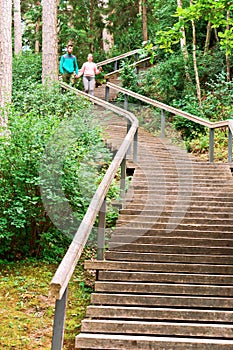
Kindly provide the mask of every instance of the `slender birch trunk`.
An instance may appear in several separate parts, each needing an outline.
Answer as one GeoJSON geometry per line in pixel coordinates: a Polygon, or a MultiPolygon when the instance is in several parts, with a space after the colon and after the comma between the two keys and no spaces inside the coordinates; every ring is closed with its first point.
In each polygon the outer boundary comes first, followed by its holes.
{"type": "Polygon", "coordinates": [[[21,16],[21,7],[20,0],[14,0],[14,12],[13,10],[14,16],[14,54],[17,55],[21,53],[22,51],[22,35],[21,16]]]}
{"type": "MultiPolygon", "coordinates": [[[[0,0],[0,107],[5,108],[6,104],[11,102],[12,92],[12,2],[8,0],[0,0]]],[[[0,125],[7,126],[7,116],[0,113],[0,125]]]]}
{"type": "MultiPolygon", "coordinates": [[[[188,71],[188,64],[189,56],[186,43],[186,34],[184,26],[182,26],[181,29],[181,33],[182,35],[180,41],[180,45],[184,60],[185,66],[185,73],[187,81],[191,82],[191,78],[188,71]]],[[[182,0],[177,0],[177,6],[180,8],[182,8],[183,4],[182,5],[182,0]]],[[[181,20],[182,20],[182,17],[178,18],[181,20]]]]}
{"type": "Polygon", "coordinates": [[[47,82],[49,83],[53,81],[58,80],[58,50],[57,27],[57,0],[48,0],[44,1],[43,0],[42,19],[43,24],[42,31],[42,80],[43,84],[47,82]]]}
{"type": "Polygon", "coordinates": [[[210,44],[211,30],[211,23],[212,22],[208,21],[207,28],[206,37],[204,51],[204,55],[206,55],[208,53],[210,44]]]}

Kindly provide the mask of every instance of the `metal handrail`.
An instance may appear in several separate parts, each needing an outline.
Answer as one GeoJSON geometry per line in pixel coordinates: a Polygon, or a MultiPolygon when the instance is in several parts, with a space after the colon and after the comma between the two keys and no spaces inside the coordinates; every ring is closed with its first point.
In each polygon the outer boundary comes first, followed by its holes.
{"type": "Polygon", "coordinates": [[[113,57],[100,62],[96,63],[97,67],[105,65],[119,60],[136,54],[140,52],[141,49],[137,49],[130,51],[126,53],[113,57]]]}
{"type": "Polygon", "coordinates": [[[130,96],[161,109],[162,110],[162,114],[161,118],[163,118],[163,123],[161,120],[161,134],[164,135],[165,133],[164,129],[165,127],[164,115],[164,111],[170,112],[173,114],[183,117],[200,125],[202,125],[208,128],[210,133],[209,161],[212,162],[214,161],[214,129],[224,127],[228,127],[229,136],[228,139],[228,162],[231,163],[232,161],[232,144],[233,124],[233,120],[229,119],[217,122],[212,122],[183,111],[160,102],[129,90],[109,82],[107,82],[106,87],[106,96],[110,95],[108,89],[112,88],[122,93],[126,96],[130,96]]]}
{"type": "MultiPolygon", "coordinates": [[[[148,57],[145,58],[135,62],[129,65],[129,67],[133,67],[137,66],[136,67],[140,65],[142,63],[144,63],[150,60],[152,58],[148,56],[148,57]]],[[[106,74],[104,77],[105,79],[109,79],[112,76],[118,74],[125,69],[123,68],[119,68],[121,69],[118,69],[106,74]]]]}
{"type": "Polygon", "coordinates": [[[64,328],[68,285],[80,256],[86,243],[96,219],[97,215],[101,213],[101,209],[105,201],[106,196],[111,183],[114,178],[119,167],[125,164],[126,155],[133,141],[134,141],[134,153],[133,158],[136,162],[137,152],[137,147],[136,143],[137,139],[138,121],[136,117],[131,113],[98,98],[87,94],[61,82],[60,85],[64,88],[73,91],[76,95],[81,95],[98,105],[108,109],[124,117],[128,122],[126,135],[116,154],[104,176],[92,199],[85,215],[65,255],[53,277],[50,286],[50,296],[56,299],[52,345],[52,350],[61,350],[63,346],[64,328]]]}

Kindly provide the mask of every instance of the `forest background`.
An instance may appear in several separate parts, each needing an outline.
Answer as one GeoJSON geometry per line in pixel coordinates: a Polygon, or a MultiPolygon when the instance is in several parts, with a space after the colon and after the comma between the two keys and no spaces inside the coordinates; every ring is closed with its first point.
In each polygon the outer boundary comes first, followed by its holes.
{"type": "MultiPolygon", "coordinates": [[[[182,1],[128,0],[54,1],[0,0],[0,172],[0,251],[2,282],[1,328],[0,339],[5,349],[49,348],[52,308],[47,298],[47,289],[55,267],[63,256],[70,242],[69,233],[65,235],[58,230],[47,214],[40,193],[41,180],[39,170],[44,152],[50,140],[56,135],[59,125],[75,120],[80,137],[72,143],[64,160],[64,166],[56,170],[62,178],[62,187],[66,195],[65,199],[72,205],[77,220],[81,219],[88,205],[90,197],[103,175],[102,170],[110,162],[111,156],[103,143],[100,126],[93,123],[89,104],[85,99],[77,98],[71,93],[60,94],[58,65],[60,56],[64,53],[68,41],[72,41],[79,66],[85,61],[88,53],[93,51],[95,62],[135,49],[141,49],[141,56],[150,54],[153,67],[137,76],[127,60],[123,64],[121,77],[124,86],[134,91],[212,121],[217,121],[232,118],[232,103],[233,91],[232,68],[233,29],[232,2],[223,0],[192,0],[182,1]],[[94,164],[91,175],[93,186],[87,181],[85,164],[94,164]],[[34,278],[35,274],[44,276],[42,280],[34,278]],[[90,189],[85,197],[82,188],[90,189]],[[99,165],[100,157],[102,161],[101,171],[99,165]]],[[[188,150],[204,158],[210,144],[207,129],[172,115],[167,115],[172,127],[178,131],[188,150]]],[[[68,336],[65,346],[72,348],[72,336],[78,331],[82,314],[89,296],[90,277],[85,274],[80,263],[73,281],[75,293],[82,305],[75,305],[66,329],[68,336]]],[[[217,157],[220,161],[226,159],[227,139],[226,131],[219,129],[216,134],[215,145],[217,157]]],[[[154,110],[146,112],[143,124],[153,133],[157,114],[154,110]]],[[[58,202],[47,187],[47,198],[52,203],[58,202]]],[[[117,196],[117,186],[113,186],[110,196],[117,196]]],[[[116,214],[110,211],[109,222],[116,214]]],[[[87,249],[86,255],[93,254],[87,249]]]]}

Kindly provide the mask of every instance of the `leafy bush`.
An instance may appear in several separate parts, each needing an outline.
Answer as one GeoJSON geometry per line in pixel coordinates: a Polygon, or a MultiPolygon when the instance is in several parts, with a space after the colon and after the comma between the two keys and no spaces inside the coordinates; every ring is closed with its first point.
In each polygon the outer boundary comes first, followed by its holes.
{"type": "Polygon", "coordinates": [[[233,80],[229,81],[230,82],[226,81],[226,73],[221,73],[216,75],[215,79],[211,79],[209,83],[206,84],[208,88],[205,98],[203,101],[203,105],[202,107],[204,115],[211,121],[217,121],[221,120],[232,119],[233,111],[232,101],[233,97],[233,80]]]}
{"type": "Polygon", "coordinates": [[[153,67],[147,70],[139,83],[141,93],[147,96],[161,101],[168,104],[172,104],[172,100],[180,98],[184,94],[185,86],[184,74],[185,76],[183,56],[179,55],[174,55],[166,58],[166,60],[159,62],[153,67]]]}
{"type": "Polygon", "coordinates": [[[0,258],[14,259],[26,256],[45,256],[51,259],[61,257],[66,249],[71,237],[77,228],[76,224],[82,217],[89,203],[91,197],[97,185],[100,170],[104,162],[108,162],[110,157],[103,143],[100,129],[93,121],[93,117],[88,109],[88,103],[83,99],[77,98],[74,94],[67,92],[61,95],[59,86],[55,85],[49,89],[35,82],[26,89],[23,81],[14,95],[14,102],[9,119],[9,133],[0,139],[0,162],[1,166],[0,175],[0,258]],[[62,227],[53,222],[56,216],[63,219],[64,223],[62,227]],[[66,209],[70,215],[65,219],[66,209]]]}

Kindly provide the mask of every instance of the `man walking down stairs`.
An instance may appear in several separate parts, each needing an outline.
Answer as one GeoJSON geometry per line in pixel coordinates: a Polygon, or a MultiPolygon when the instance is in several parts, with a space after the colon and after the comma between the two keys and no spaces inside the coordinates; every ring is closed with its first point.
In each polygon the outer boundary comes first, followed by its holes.
{"type": "MultiPolygon", "coordinates": [[[[111,237],[104,261],[89,261],[85,263],[87,269],[95,269],[97,278],[86,316],[82,323],[81,333],[77,335],[75,343],[76,349],[120,349],[187,350],[191,349],[206,350],[233,349],[233,191],[233,181],[229,165],[213,164],[198,161],[183,150],[143,131],[139,130],[139,155],[130,187],[123,204],[116,227],[111,237]]],[[[119,127],[110,127],[109,134],[113,144],[119,134],[119,127]]]]}

